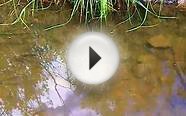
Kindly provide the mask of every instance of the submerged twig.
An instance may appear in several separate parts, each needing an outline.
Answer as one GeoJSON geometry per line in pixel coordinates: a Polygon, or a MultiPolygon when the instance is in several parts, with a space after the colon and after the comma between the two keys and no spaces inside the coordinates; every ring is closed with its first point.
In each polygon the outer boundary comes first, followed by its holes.
{"type": "Polygon", "coordinates": [[[171,53],[173,58],[173,66],[176,72],[176,73],[178,76],[182,85],[183,85],[184,90],[186,90],[186,83],[184,79],[184,76],[182,72],[179,67],[179,66],[176,61],[174,49],[173,51],[173,48],[170,48],[171,53]]]}
{"type": "Polygon", "coordinates": [[[1,4],[0,3],[0,7],[5,5],[13,1],[11,0],[8,1],[1,4]]]}

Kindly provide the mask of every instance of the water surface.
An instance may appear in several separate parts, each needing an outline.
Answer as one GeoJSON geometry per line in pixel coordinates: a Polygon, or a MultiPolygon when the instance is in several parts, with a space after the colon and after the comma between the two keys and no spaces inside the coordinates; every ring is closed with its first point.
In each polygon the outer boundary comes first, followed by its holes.
{"type": "MultiPolygon", "coordinates": [[[[79,23],[79,17],[74,16],[70,23],[63,27],[44,32],[44,28],[50,25],[62,23],[67,21],[69,16],[70,10],[64,11],[58,11],[51,9],[35,13],[34,17],[30,17],[27,23],[31,30],[28,30],[23,24],[19,23],[12,26],[1,26],[0,29],[0,111],[1,115],[6,116],[11,115],[15,116],[28,115],[69,116],[111,116],[115,115],[120,116],[183,116],[186,112],[186,36],[186,13],[174,9],[173,15],[177,17],[176,19],[160,19],[150,16],[146,23],[150,25],[157,25],[153,27],[142,27],[135,31],[125,32],[132,27],[129,22],[118,24],[121,20],[120,18],[116,19],[114,15],[110,17],[106,25],[102,31],[112,37],[117,44],[120,51],[120,65],[118,71],[111,80],[101,85],[95,86],[91,86],[83,84],[75,80],[73,76],[67,68],[65,61],[65,49],[75,36],[87,30],[83,25],[79,23]]],[[[11,21],[11,17],[7,18],[10,10],[5,7],[0,7],[0,22],[3,23],[11,21]]],[[[98,24],[95,20],[92,25],[98,24]]]]}

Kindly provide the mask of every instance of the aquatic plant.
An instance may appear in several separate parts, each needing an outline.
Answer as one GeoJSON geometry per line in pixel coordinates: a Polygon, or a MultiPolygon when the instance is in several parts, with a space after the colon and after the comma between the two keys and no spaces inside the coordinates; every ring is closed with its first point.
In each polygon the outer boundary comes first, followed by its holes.
{"type": "MultiPolygon", "coordinates": [[[[64,26],[70,22],[75,14],[80,14],[80,22],[84,22],[85,26],[89,24],[87,23],[93,19],[99,19],[101,25],[105,22],[106,22],[108,14],[113,12],[113,11],[118,13],[120,10],[124,10],[126,12],[121,12],[123,13],[128,17],[124,19],[123,20],[123,21],[117,25],[115,26],[117,26],[123,23],[128,22],[132,25],[132,28],[127,31],[132,31],[144,26],[144,24],[147,19],[148,14],[150,14],[158,18],[176,18],[174,17],[165,17],[161,16],[162,7],[164,2],[164,0],[160,0],[160,4],[158,12],[154,10],[153,3],[153,1],[148,1],[144,2],[143,0],[68,0],[70,1],[62,0],[31,0],[27,1],[17,0],[10,0],[0,4],[0,7],[4,6],[9,4],[9,5],[13,6],[13,12],[15,17],[16,17],[14,21],[10,23],[6,23],[0,24],[1,25],[13,25],[19,22],[23,23],[29,30],[29,26],[27,24],[26,16],[30,16],[30,12],[33,17],[35,12],[41,10],[45,10],[49,8],[54,4],[58,4],[56,5],[62,4],[61,7],[63,7],[66,2],[70,3],[72,8],[70,16],[68,20],[64,23],[50,26],[44,29],[48,30],[64,26]],[[138,20],[136,19],[140,19],[140,23],[136,27],[132,22],[132,20],[138,20]],[[20,6],[21,1],[24,4],[20,6]]],[[[150,26],[145,26],[148,27],[152,27],[150,26]]]]}

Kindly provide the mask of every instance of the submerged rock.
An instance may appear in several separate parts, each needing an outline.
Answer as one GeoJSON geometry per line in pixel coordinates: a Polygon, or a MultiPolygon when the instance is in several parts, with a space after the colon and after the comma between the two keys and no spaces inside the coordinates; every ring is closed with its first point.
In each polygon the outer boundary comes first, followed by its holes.
{"type": "Polygon", "coordinates": [[[162,35],[157,35],[159,36],[155,36],[151,38],[148,40],[147,40],[150,45],[157,48],[166,48],[171,47],[171,43],[169,38],[166,38],[166,37],[162,35]]]}

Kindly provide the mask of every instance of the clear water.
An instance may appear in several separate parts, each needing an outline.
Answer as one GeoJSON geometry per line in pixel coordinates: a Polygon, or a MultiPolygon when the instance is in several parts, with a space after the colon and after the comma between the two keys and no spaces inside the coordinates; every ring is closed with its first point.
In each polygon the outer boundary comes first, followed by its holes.
{"type": "MultiPolygon", "coordinates": [[[[74,16],[71,22],[63,27],[47,31],[42,30],[49,25],[62,23],[68,20],[70,11],[68,9],[62,12],[58,12],[51,10],[40,11],[28,19],[29,30],[21,23],[11,26],[0,26],[0,114],[4,116],[9,115],[17,116],[26,115],[68,116],[112,116],[114,115],[121,116],[183,116],[186,112],[186,36],[186,12],[175,11],[177,19],[163,19],[159,20],[153,17],[149,17],[148,24],[158,24],[153,27],[143,27],[137,30],[130,32],[125,32],[131,27],[129,23],[124,23],[116,26],[120,20],[114,17],[110,17],[104,30],[104,32],[111,36],[118,46],[120,51],[121,59],[119,68],[117,72],[111,80],[101,85],[95,86],[85,85],[76,81],[67,69],[65,63],[65,49],[74,37],[79,34],[86,31],[86,28],[79,24],[79,17],[74,16]],[[152,38],[164,38],[155,42],[149,42],[152,38]],[[162,40],[168,40],[168,46],[166,46],[167,42],[162,40]]],[[[7,22],[12,20],[12,17],[6,18],[9,13],[8,8],[0,7],[0,22],[7,22]]],[[[95,21],[92,25],[97,24],[95,21]]]]}

